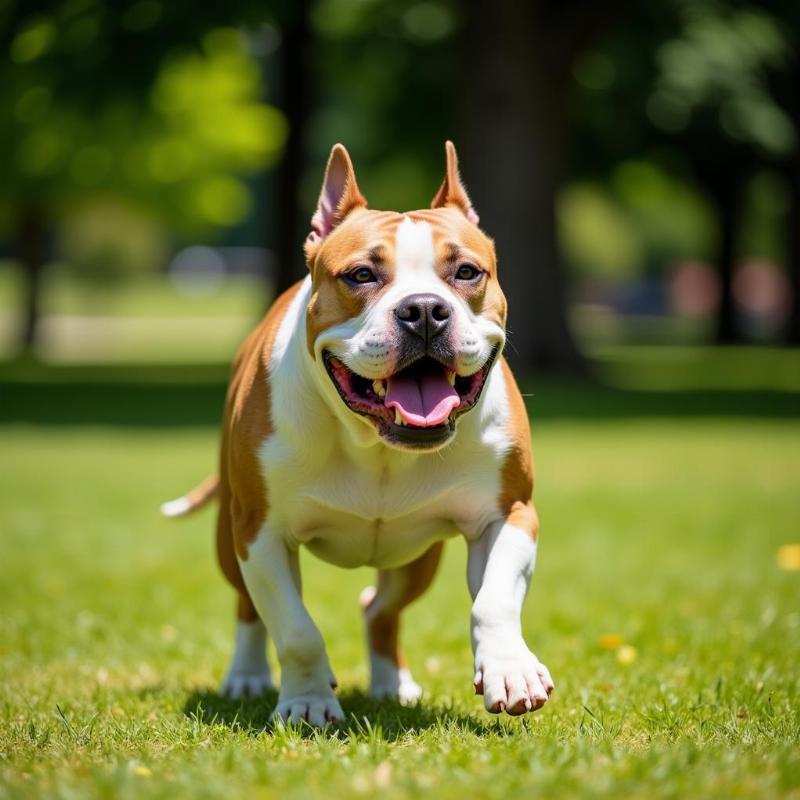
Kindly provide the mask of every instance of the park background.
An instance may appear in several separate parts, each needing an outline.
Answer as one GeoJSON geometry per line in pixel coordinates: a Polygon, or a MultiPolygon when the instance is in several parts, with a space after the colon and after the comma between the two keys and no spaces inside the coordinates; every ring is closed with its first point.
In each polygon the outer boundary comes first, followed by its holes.
{"type": "Polygon", "coordinates": [[[531,0],[330,0],[207,4],[154,0],[0,1],[0,719],[0,797],[298,795],[381,792],[389,796],[543,793],[584,796],[797,796],[800,779],[798,698],[800,538],[800,7],[796,2],[713,0],[531,0]],[[410,664],[429,693],[421,708],[404,710],[368,700],[356,599],[370,572],[341,573],[307,559],[306,594],[328,642],[351,722],[344,732],[316,737],[264,729],[274,696],[239,705],[214,693],[230,653],[233,599],[214,566],[208,513],[177,527],[157,518],[157,506],[214,470],[218,424],[231,356],[275,295],[305,273],[301,250],[331,144],[345,143],[371,208],[426,208],[442,179],[447,138],[458,145],[463,178],[486,231],[495,238],[510,311],[508,355],[520,379],[533,424],[543,544],[524,623],[529,643],[554,674],[559,691],[532,721],[494,720],[471,697],[463,546],[452,544],[431,594],[408,613],[410,664]]]}

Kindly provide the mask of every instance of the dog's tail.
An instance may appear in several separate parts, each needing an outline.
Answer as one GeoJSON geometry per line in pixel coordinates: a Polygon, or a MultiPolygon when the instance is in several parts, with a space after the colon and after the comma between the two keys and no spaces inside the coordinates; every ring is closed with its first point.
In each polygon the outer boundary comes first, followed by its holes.
{"type": "Polygon", "coordinates": [[[171,518],[178,518],[190,515],[206,505],[218,495],[220,482],[218,475],[212,475],[181,497],[164,503],[159,507],[163,516],[171,518]]]}

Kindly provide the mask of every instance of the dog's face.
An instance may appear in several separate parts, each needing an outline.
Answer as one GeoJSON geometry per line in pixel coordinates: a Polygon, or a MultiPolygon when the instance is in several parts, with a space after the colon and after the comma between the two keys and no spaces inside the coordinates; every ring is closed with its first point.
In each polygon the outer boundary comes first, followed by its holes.
{"type": "Polygon", "coordinates": [[[356,184],[350,160],[344,148],[334,147],[306,251],[313,282],[306,320],[308,345],[318,370],[324,371],[328,396],[338,415],[363,441],[365,428],[388,444],[402,449],[433,450],[445,445],[456,433],[456,419],[476,405],[491,367],[505,342],[506,302],[498,282],[494,243],[477,227],[477,219],[459,179],[454,147],[447,143],[447,175],[430,209],[403,214],[368,210],[356,184]]]}

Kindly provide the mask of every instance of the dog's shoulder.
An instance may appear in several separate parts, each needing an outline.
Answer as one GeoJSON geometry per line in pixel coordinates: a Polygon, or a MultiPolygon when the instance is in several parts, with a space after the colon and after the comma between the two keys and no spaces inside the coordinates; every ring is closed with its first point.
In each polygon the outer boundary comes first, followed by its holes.
{"type": "Polygon", "coordinates": [[[262,473],[258,453],[264,441],[272,431],[271,406],[271,390],[269,376],[271,354],[282,322],[291,304],[303,285],[300,281],[278,297],[259,324],[245,340],[234,359],[224,411],[220,460],[221,500],[223,505],[227,504],[236,541],[236,549],[241,557],[246,557],[247,546],[256,536],[266,517],[268,505],[267,490],[262,473]]]}
{"type": "Polygon", "coordinates": [[[303,285],[303,281],[299,281],[279,296],[274,302],[258,325],[248,336],[240,347],[234,360],[228,390],[226,405],[226,416],[230,413],[230,418],[226,422],[247,422],[247,418],[254,412],[260,418],[262,409],[269,411],[269,382],[268,377],[272,352],[281,324],[293,300],[303,285]]]}
{"type": "Polygon", "coordinates": [[[527,531],[535,540],[538,530],[538,522],[532,501],[534,478],[534,466],[532,454],[530,424],[524,400],[509,366],[505,358],[501,358],[498,366],[502,372],[508,404],[508,416],[506,426],[506,431],[509,438],[508,448],[501,468],[499,506],[501,512],[510,522],[527,531]]]}

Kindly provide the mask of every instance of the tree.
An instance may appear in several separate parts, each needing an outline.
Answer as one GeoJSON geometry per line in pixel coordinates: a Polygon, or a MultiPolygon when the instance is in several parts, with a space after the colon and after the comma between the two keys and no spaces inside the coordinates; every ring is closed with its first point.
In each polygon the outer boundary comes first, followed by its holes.
{"type": "Polygon", "coordinates": [[[510,302],[510,358],[522,367],[581,372],[583,365],[566,320],[568,281],[556,234],[556,199],[568,176],[572,134],[570,104],[575,59],[623,7],[624,3],[571,0],[520,3],[515,0],[477,0],[471,4],[462,39],[462,110],[466,147],[462,162],[467,183],[486,229],[495,237],[503,283],[510,302]]]}
{"type": "Polygon", "coordinates": [[[246,19],[250,4],[242,4],[238,14],[211,9],[200,12],[182,1],[167,5],[138,1],[119,14],[111,3],[80,4],[61,2],[32,5],[20,2],[7,7],[2,23],[4,57],[0,63],[0,104],[7,122],[0,130],[0,147],[5,156],[0,165],[0,205],[15,211],[16,251],[26,273],[26,311],[20,338],[24,348],[34,344],[43,264],[47,254],[47,236],[54,218],[77,203],[97,194],[122,196],[138,206],[152,210],[184,235],[208,235],[236,224],[250,211],[250,194],[241,177],[263,169],[278,158],[286,133],[283,115],[262,102],[261,73],[239,30],[220,26],[220,20],[246,19]]]}
{"type": "Polygon", "coordinates": [[[740,3],[702,2],[677,2],[683,24],[681,34],[660,48],[659,73],[649,103],[655,125],[690,155],[694,174],[712,198],[718,210],[720,237],[718,263],[721,281],[721,300],[717,329],[718,343],[738,342],[740,334],[736,326],[732,286],[737,255],[737,238],[740,227],[744,185],[759,164],[783,165],[798,148],[798,130],[772,90],[771,77],[783,73],[792,55],[779,17],[759,5],[740,3]]]}
{"type": "Polygon", "coordinates": [[[771,86],[776,98],[791,120],[796,134],[795,145],[786,160],[784,167],[789,186],[790,199],[786,229],[786,243],[787,263],[792,289],[792,303],[786,340],[789,345],[800,345],[800,140],[800,97],[800,6],[793,0],[774,0],[774,9],[782,24],[782,28],[787,44],[785,68],[771,75],[771,86]]]}
{"type": "MultiPolygon", "coordinates": [[[[768,4],[723,0],[672,0],[659,4],[639,5],[635,14],[624,17],[586,58],[587,67],[599,63],[607,79],[599,80],[590,72],[578,98],[579,172],[606,180],[621,162],[634,158],[646,159],[707,197],[715,210],[718,231],[716,252],[709,254],[718,264],[722,292],[716,334],[717,342],[734,342],[742,335],[735,322],[732,282],[739,251],[744,209],[743,196],[753,174],[766,168],[791,176],[798,149],[796,50],[799,6],[791,0],[773,0],[768,4]]],[[[786,230],[796,236],[796,227],[789,218],[786,230]]],[[[793,253],[796,243],[786,248],[793,253]]]]}
{"type": "Polygon", "coordinates": [[[304,216],[300,195],[300,188],[307,163],[306,135],[314,88],[312,81],[310,7],[308,0],[298,0],[282,13],[280,56],[281,107],[288,123],[288,137],[285,152],[278,170],[277,206],[275,210],[274,243],[277,265],[276,295],[286,290],[304,274],[301,244],[305,237],[308,223],[304,216]]]}

